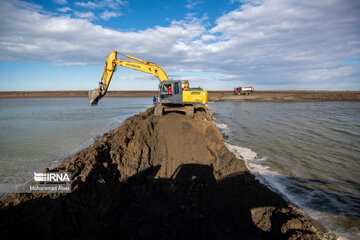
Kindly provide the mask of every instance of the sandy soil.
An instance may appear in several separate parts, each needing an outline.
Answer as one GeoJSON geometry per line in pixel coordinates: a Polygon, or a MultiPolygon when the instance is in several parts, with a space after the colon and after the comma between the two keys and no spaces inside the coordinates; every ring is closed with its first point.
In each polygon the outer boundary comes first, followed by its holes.
{"type": "Polygon", "coordinates": [[[198,110],[193,118],[177,113],[169,113],[163,116],[153,116],[153,108],[125,120],[120,127],[106,134],[87,149],[66,160],[53,170],[44,169],[44,171],[73,171],[75,175],[72,181],[73,192],[66,194],[27,194],[13,193],[1,198],[0,205],[1,239],[31,238],[62,239],[70,238],[93,239],[297,239],[317,239],[321,237],[309,219],[297,208],[288,204],[284,199],[259,183],[248,171],[242,159],[238,159],[225,147],[222,134],[213,122],[209,112],[198,110]]]}
{"type": "MultiPolygon", "coordinates": [[[[249,95],[234,95],[232,91],[208,91],[209,101],[360,101],[360,91],[256,91],[249,95]]],[[[53,97],[88,97],[88,91],[45,91],[23,92],[4,92],[0,92],[0,98],[30,98],[53,97]]],[[[153,97],[159,93],[156,91],[109,91],[105,97],[153,97]]]]}

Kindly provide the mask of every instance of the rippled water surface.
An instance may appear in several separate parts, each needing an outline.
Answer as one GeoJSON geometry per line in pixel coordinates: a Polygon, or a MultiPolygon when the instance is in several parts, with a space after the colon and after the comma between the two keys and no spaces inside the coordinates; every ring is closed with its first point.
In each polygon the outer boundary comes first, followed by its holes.
{"type": "MultiPolygon", "coordinates": [[[[347,239],[360,239],[360,104],[348,102],[290,103],[254,102],[220,102],[208,104],[215,112],[219,127],[229,136],[227,140],[229,148],[244,158],[249,168],[260,180],[292,202],[305,209],[307,213],[330,230],[347,239]]],[[[55,166],[65,158],[90,145],[93,139],[107,131],[120,125],[124,119],[146,109],[152,105],[152,98],[103,98],[98,107],[90,107],[87,98],[42,98],[40,99],[0,99],[0,192],[8,191],[3,187],[15,183],[22,183],[32,178],[34,171],[40,171],[45,167],[55,166]]]]}
{"type": "Polygon", "coordinates": [[[229,137],[227,141],[231,149],[245,159],[249,168],[263,182],[292,202],[305,209],[309,215],[320,222],[328,229],[345,238],[352,239],[360,239],[360,103],[348,102],[287,103],[275,102],[219,102],[209,104],[210,108],[216,112],[216,117],[220,127],[229,137]]]}
{"type": "Polygon", "coordinates": [[[100,136],[107,131],[120,125],[122,121],[128,117],[146,109],[152,105],[152,98],[103,98],[97,107],[89,107],[89,100],[85,98],[31,98],[29,99],[0,99],[0,192],[7,192],[13,183],[23,183],[32,178],[34,171],[40,171],[45,167],[49,167],[57,165],[63,159],[90,145],[96,137],[100,136]]]}

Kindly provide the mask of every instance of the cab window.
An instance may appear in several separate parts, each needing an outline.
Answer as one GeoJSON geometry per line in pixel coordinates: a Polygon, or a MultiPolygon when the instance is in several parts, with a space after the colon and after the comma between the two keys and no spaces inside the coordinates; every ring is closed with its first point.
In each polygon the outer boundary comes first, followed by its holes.
{"type": "Polygon", "coordinates": [[[168,88],[167,84],[163,84],[162,86],[161,93],[167,94],[168,88]]]}
{"type": "Polygon", "coordinates": [[[179,86],[177,82],[174,84],[174,94],[178,94],[179,92],[179,86]]]}

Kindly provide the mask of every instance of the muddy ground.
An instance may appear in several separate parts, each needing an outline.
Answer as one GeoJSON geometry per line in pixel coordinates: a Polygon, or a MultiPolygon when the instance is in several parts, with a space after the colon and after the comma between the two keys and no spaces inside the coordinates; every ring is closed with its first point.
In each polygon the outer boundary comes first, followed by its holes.
{"type": "MultiPolygon", "coordinates": [[[[248,95],[234,95],[232,91],[208,91],[209,101],[360,101],[360,91],[256,91],[248,95]]],[[[32,91],[25,92],[17,91],[0,91],[0,98],[37,98],[48,97],[52,98],[60,97],[58,98],[67,97],[88,97],[88,91],[32,91]]],[[[151,98],[154,96],[158,95],[158,91],[109,91],[105,97],[147,97],[151,98]]]]}
{"type": "Polygon", "coordinates": [[[309,219],[297,208],[290,205],[280,196],[259,183],[248,171],[242,159],[238,159],[228,150],[223,141],[223,135],[213,122],[210,114],[206,111],[199,109],[193,118],[177,113],[169,113],[163,116],[153,116],[153,107],[144,112],[129,118],[118,128],[106,134],[87,149],[66,160],[56,168],[49,171],[73,172],[72,192],[67,194],[51,194],[13,193],[1,198],[0,205],[1,239],[33,238],[44,239],[204,239],[317,239],[321,237],[309,219]]]}

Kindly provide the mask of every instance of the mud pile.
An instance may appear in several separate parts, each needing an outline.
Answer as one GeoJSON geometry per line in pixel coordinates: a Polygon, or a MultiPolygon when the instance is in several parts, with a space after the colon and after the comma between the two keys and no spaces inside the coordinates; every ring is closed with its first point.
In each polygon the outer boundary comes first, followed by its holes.
{"type": "Polygon", "coordinates": [[[307,218],[296,208],[291,206],[279,196],[262,185],[249,173],[241,159],[237,159],[225,146],[221,132],[212,122],[212,118],[208,111],[198,109],[193,119],[177,113],[171,113],[158,117],[153,116],[153,107],[146,111],[125,120],[120,127],[106,134],[87,149],[66,160],[56,168],[48,171],[74,172],[72,183],[73,192],[66,194],[28,194],[12,193],[1,199],[0,205],[1,239],[33,237],[51,239],[65,238],[98,239],[248,239],[318,239],[315,229],[307,218]]]}

